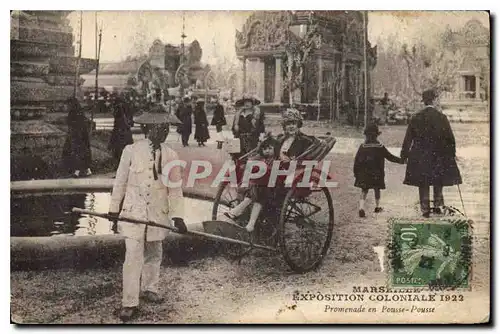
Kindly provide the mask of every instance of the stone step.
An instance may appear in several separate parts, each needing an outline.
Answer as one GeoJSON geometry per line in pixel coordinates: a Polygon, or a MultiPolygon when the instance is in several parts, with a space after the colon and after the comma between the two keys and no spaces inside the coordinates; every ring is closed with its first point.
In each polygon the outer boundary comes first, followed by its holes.
{"type": "Polygon", "coordinates": [[[12,106],[11,109],[11,116],[12,120],[17,120],[31,118],[37,118],[42,116],[46,113],[46,109],[45,107],[35,106],[12,106]]]}
{"type": "Polygon", "coordinates": [[[55,55],[62,56],[70,56],[74,55],[74,47],[71,45],[65,46],[31,42],[16,40],[11,40],[11,56],[12,60],[20,59],[26,57],[50,57],[55,55]]]}
{"type": "Polygon", "coordinates": [[[24,61],[11,61],[10,66],[10,70],[11,76],[18,76],[22,77],[24,76],[39,77],[43,77],[49,74],[49,64],[44,62],[24,61]]]}
{"type": "Polygon", "coordinates": [[[11,34],[14,33],[14,39],[26,41],[34,41],[41,42],[49,44],[68,46],[72,45],[73,41],[73,34],[70,32],[63,32],[54,30],[50,30],[31,27],[26,27],[20,26],[18,27],[14,27],[14,32],[11,31],[11,34]]]}
{"type": "Polygon", "coordinates": [[[45,101],[49,102],[58,101],[64,101],[73,95],[74,87],[72,86],[52,86],[46,83],[26,82],[16,81],[11,83],[11,103],[27,101],[45,101]]]}

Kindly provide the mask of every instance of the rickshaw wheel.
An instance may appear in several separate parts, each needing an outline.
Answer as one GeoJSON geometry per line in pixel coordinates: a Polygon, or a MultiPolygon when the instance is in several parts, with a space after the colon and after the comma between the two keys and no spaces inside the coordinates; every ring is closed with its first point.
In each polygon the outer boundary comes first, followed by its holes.
{"type": "Polygon", "coordinates": [[[304,273],[316,269],[322,262],[330,246],[333,233],[334,221],[334,212],[332,198],[329,191],[325,186],[311,192],[306,196],[300,196],[301,188],[291,188],[287,193],[283,202],[279,220],[279,228],[278,226],[280,248],[284,259],[291,269],[297,273],[304,273]]]}
{"type": "Polygon", "coordinates": [[[212,219],[216,220],[222,216],[226,212],[233,208],[241,202],[243,198],[242,194],[239,193],[236,187],[231,187],[227,182],[220,184],[220,185],[215,198],[212,210],[212,219]]]}

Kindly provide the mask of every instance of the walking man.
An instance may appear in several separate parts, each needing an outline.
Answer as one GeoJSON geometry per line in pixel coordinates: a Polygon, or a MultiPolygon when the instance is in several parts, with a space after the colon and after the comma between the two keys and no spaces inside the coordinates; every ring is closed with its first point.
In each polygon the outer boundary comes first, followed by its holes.
{"type": "Polygon", "coordinates": [[[189,146],[188,141],[189,143],[189,138],[192,132],[192,121],[193,109],[190,103],[190,97],[183,97],[183,103],[177,108],[176,115],[177,117],[183,124],[178,126],[177,131],[181,136],[183,146],[185,147],[189,146]]]}
{"type": "MultiPolygon", "coordinates": [[[[173,188],[165,186],[162,180],[162,167],[170,161],[178,159],[177,153],[167,146],[164,142],[168,134],[168,123],[180,123],[176,117],[165,112],[161,106],[157,106],[152,110],[146,112],[133,120],[142,125],[147,138],[126,146],[123,151],[117,172],[111,198],[109,213],[117,220],[121,217],[125,217],[154,222],[164,225],[171,225],[171,220],[180,231],[186,230],[182,217],[184,204],[182,187],[173,188]]],[[[119,317],[124,321],[131,320],[136,314],[141,290],[143,299],[148,302],[159,303],[163,301],[158,287],[160,271],[160,265],[162,261],[162,240],[166,237],[167,229],[123,222],[118,225],[119,232],[125,236],[126,253],[123,268],[123,288],[122,309],[119,317]]],[[[182,177],[181,167],[174,167],[169,174],[170,181],[179,181],[182,177]]]]}
{"type": "Polygon", "coordinates": [[[423,92],[422,96],[425,107],[412,117],[409,124],[402,147],[401,158],[407,161],[407,166],[404,184],[419,187],[420,206],[423,217],[428,218],[431,212],[430,201],[430,186],[433,186],[434,204],[434,213],[440,214],[442,205],[444,207],[443,187],[461,184],[462,180],[455,158],[456,153],[455,140],[450,124],[446,116],[435,108],[435,104],[438,96],[435,90],[431,89],[423,92]]]}

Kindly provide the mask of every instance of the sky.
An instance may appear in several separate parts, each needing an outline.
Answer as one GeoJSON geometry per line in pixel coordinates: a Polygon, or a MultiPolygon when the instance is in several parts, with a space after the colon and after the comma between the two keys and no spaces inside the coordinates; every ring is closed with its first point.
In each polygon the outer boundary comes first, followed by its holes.
{"type": "MultiPolygon", "coordinates": [[[[235,29],[240,30],[251,12],[239,11],[102,11],[97,13],[97,21],[102,27],[101,62],[111,62],[123,60],[137,49],[133,41],[138,34],[145,37],[145,42],[143,46],[147,49],[157,37],[165,43],[180,44],[184,16],[185,33],[187,37],[185,41],[189,43],[196,39],[200,42],[203,52],[202,62],[214,64],[217,58],[225,57],[231,61],[236,61],[234,44],[235,40],[235,29]]],[[[430,38],[448,25],[453,29],[458,29],[471,19],[478,19],[484,26],[489,27],[489,18],[486,12],[466,12],[462,11],[430,12],[389,12],[370,12],[368,18],[368,37],[373,45],[392,34],[397,33],[402,43],[408,43],[420,37],[430,38]]],[[[82,15],[83,20],[82,57],[95,58],[96,45],[95,40],[95,22],[96,12],[84,11],[82,15]]],[[[75,11],[68,16],[75,37],[78,41],[80,15],[80,11],[75,11]]]]}

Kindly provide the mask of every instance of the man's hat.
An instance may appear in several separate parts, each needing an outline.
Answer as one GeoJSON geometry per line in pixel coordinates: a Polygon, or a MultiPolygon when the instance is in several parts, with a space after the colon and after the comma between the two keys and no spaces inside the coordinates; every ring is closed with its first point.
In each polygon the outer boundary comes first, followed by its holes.
{"type": "Polygon", "coordinates": [[[430,102],[437,98],[438,96],[437,91],[434,89],[427,89],[429,90],[425,90],[422,94],[422,101],[425,102],[430,102]]]}
{"type": "Polygon", "coordinates": [[[162,106],[157,105],[150,109],[149,111],[145,112],[138,116],[133,119],[135,123],[147,125],[148,124],[183,124],[174,114],[167,113],[162,106]]]}
{"type": "Polygon", "coordinates": [[[376,135],[380,135],[381,133],[379,130],[379,129],[378,125],[374,123],[369,123],[371,124],[368,124],[364,131],[365,136],[366,135],[371,135],[369,134],[376,135]]]}
{"type": "Polygon", "coordinates": [[[245,103],[246,102],[251,102],[253,106],[259,105],[261,102],[261,101],[253,97],[244,95],[244,96],[235,102],[235,107],[242,107],[245,103]]]}

